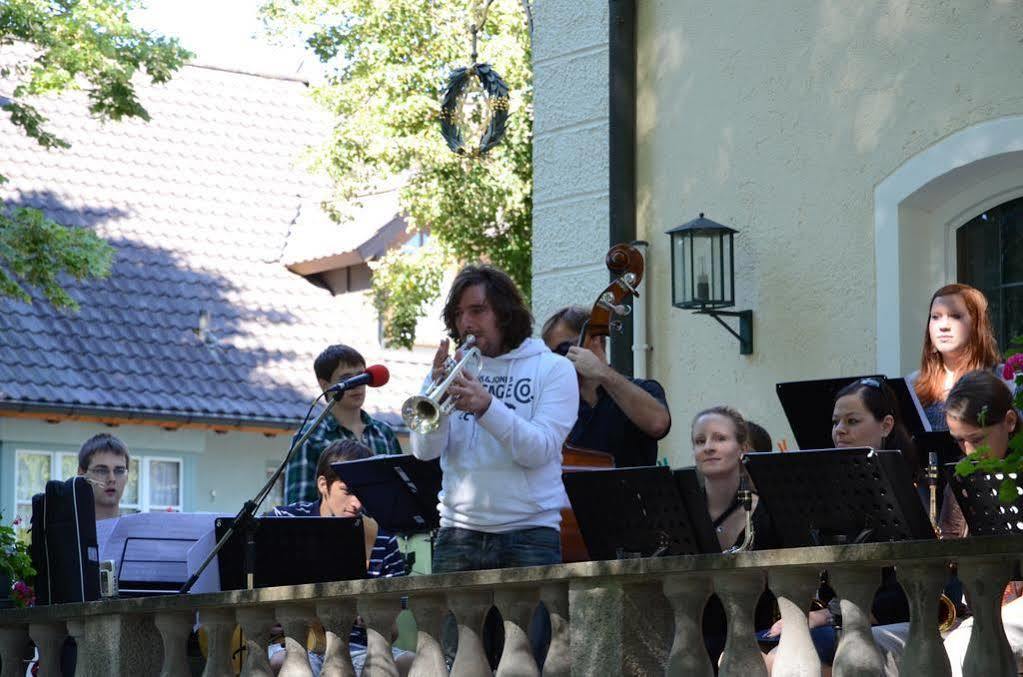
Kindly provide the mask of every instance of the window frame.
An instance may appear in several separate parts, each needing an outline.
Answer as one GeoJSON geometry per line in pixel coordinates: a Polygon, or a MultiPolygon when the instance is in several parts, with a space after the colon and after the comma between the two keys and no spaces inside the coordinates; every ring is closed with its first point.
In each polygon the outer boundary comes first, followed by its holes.
{"type": "MultiPolygon", "coordinates": [[[[184,508],[184,493],[183,489],[185,466],[183,457],[164,455],[142,455],[130,454],[131,463],[138,463],[138,501],[134,503],[121,502],[120,509],[122,514],[170,510],[181,513],[184,508]],[[178,464],[177,504],[155,504],[150,499],[150,465],[153,461],[174,463],[178,464]]],[[[50,465],[49,479],[59,478],[63,480],[69,479],[62,476],[61,465],[64,459],[69,456],[75,458],[75,467],[77,472],[77,452],[46,449],[14,448],[14,476],[13,493],[15,514],[31,514],[31,500],[19,500],[19,458],[22,454],[45,455],[49,457],[50,465]]],[[[42,492],[44,487],[39,487],[33,494],[42,492]]]]}

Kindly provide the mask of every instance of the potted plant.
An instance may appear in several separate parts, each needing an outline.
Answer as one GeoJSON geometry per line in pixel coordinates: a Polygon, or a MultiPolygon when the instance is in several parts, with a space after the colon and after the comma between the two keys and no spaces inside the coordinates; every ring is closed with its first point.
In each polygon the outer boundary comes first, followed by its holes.
{"type": "Polygon", "coordinates": [[[19,536],[20,518],[16,518],[11,525],[3,523],[0,515],[0,608],[33,606],[35,599],[31,584],[36,573],[32,566],[27,544],[19,536]]]}

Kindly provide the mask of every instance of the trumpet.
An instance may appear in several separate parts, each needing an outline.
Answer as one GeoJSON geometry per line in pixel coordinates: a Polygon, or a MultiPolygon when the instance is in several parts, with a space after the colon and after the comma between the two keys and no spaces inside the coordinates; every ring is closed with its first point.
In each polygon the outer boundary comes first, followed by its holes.
{"type": "Polygon", "coordinates": [[[462,356],[457,362],[449,357],[445,363],[442,377],[439,383],[432,379],[422,394],[410,397],[402,405],[402,418],[410,430],[422,434],[430,433],[439,426],[443,418],[453,412],[455,399],[446,392],[454,379],[464,371],[477,377],[482,369],[482,354],[475,345],[476,339],[472,334],[466,336],[460,348],[462,356]]]}

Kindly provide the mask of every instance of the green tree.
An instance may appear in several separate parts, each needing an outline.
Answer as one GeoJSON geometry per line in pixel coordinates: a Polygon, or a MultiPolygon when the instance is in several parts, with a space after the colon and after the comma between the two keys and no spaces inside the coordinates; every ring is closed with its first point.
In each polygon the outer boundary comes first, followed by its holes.
{"type": "Polygon", "coordinates": [[[440,101],[452,68],[469,65],[471,46],[468,25],[480,16],[481,3],[468,0],[270,0],[263,8],[263,17],[270,30],[286,40],[298,34],[329,68],[325,83],[314,88],[314,97],[336,117],[331,137],[315,154],[313,165],[330,176],[336,188],[331,208],[336,216],[343,206],[390,177],[408,177],[400,193],[401,206],[412,229],[428,229],[436,250],[429,256],[394,253],[375,265],[374,298],[385,321],[385,334],[394,344],[411,347],[416,322],[439,292],[439,272],[446,262],[487,261],[506,270],[528,296],[531,282],[532,78],[526,17],[519,0],[502,0],[491,5],[479,41],[479,62],[490,62],[510,88],[510,115],[506,139],[483,158],[469,159],[451,153],[439,132],[440,101]],[[424,285],[409,293],[412,282],[424,285]]]}
{"type": "MultiPolygon", "coordinates": [[[[153,83],[165,83],[190,55],[177,42],[131,26],[127,14],[140,3],[136,0],[1,0],[0,5],[0,48],[17,57],[12,65],[0,67],[0,77],[18,82],[10,99],[0,101],[12,124],[49,151],[70,147],[67,142],[46,129],[47,120],[31,102],[34,97],[52,95],[68,90],[85,90],[90,113],[99,119],[116,121],[128,117],[150,119],[137,97],[132,80],[136,73],[144,72],[153,83]]],[[[108,275],[114,252],[108,244],[88,229],[64,228],[35,209],[0,207],[0,295],[31,302],[30,290],[35,289],[55,307],[76,308],[76,303],[61,286],[62,274],[78,279],[108,275]]],[[[0,183],[6,182],[0,164],[0,183]]]]}

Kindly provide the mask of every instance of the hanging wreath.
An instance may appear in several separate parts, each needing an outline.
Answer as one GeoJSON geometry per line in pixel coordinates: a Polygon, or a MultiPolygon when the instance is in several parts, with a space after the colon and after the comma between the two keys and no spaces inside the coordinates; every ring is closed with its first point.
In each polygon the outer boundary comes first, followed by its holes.
{"type": "Polygon", "coordinates": [[[501,141],[505,134],[509,110],[509,89],[496,71],[488,64],[482,63],[456,69],[450,74],[441,107],[440,121],[442,134],[449,148],[457,154],[475,158],[484,155],[501,141]],[[466,148],[463,131],[457,122],[459,109],[465,92],[473,77],[477,78],[486,96],[489,112],[486,128],[482,135],[476,148],[466,148]]]}

